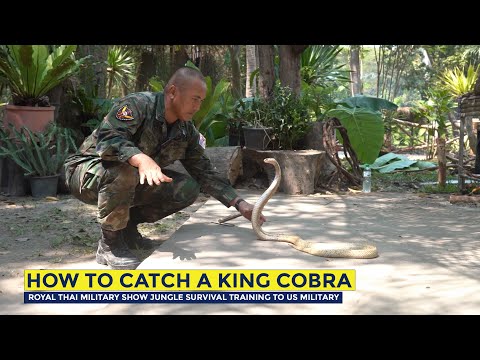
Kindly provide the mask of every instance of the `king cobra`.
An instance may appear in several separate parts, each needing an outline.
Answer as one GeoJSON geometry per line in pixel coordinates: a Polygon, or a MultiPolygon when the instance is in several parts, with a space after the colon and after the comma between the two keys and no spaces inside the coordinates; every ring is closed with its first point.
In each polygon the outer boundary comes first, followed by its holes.
{"type": "Polygon", "coordinates": [[[349,243],[338,245],[330,245],[315,243],[301,239],[299,236],[291,234],[271,233],[267,233],[261,228],[260,221],[260,215],[264,207],[279,187],[281,178],[281,170],[277,161],[273,158],[265,158],[263,162],[271,164],[275,167],[275,176],[273,181],[264,193],[259,197],[254,206],[251,219],[252,226],[254,231],[260,240],[286,242],[290,244],[293,248],[306,253],[322,257],[333,258],[359,258],[366,259],[378,257],[377,249],[374,245],[368,244],[359,244],[349,243]]]}

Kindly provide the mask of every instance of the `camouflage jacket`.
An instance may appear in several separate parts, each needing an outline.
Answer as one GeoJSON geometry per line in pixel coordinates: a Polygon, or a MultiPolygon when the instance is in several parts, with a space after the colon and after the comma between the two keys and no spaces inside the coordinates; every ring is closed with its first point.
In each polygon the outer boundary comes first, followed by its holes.
{"type": "Polygon", "coordinates": [[[114,161],[127,162],[130,157],[136,154],[143,153],[153,158],[161,168],[173,163],[175,160],[179,160],[192,177],[199,183],[203,191],[209,194],[227,206],[237,195],[227,179],[221,177],[219,173],[214,169],[209,159],[204,153],[204,148],[200,145],[201,137],[192,121],[177,121],[168,128],[164,115],[164,98],[163,93],[140,92],[131,94],[116,101],[110,111],[101,123],[83,143],[77,152],[67,158],[65,165],[67,177],[79,163],[90,162],[88,166],[89,172],[95,173],[95,165],[102,161],[114,161]]]}

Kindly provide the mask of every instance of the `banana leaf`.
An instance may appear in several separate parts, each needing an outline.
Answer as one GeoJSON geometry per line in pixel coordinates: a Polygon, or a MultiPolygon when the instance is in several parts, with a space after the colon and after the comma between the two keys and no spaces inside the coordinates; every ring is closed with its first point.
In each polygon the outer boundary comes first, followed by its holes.
{"type": "Polygon", "coordinates": [[[374,162],[370,167],[373,169],[377,169],[392,161],[393,160],[398,160],[402,161],[404,160],[408,160],[408,157],[404,155],[401,155],[390,152],[377,158],[374,162]]]}
{"type": "Polygon", "coordinates": [[[408,160],[403,160],[395,161],[381,167],[377,168],[377,170],[381,173],[389,173],[394,171],[400,169],[408,168],[417,162],[416,160],[410,160],[406,159],[408,160]]]}

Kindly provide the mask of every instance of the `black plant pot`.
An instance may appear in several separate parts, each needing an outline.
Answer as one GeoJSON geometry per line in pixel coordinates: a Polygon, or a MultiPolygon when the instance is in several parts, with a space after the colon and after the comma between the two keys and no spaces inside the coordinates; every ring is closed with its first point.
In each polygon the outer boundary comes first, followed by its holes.
{"type": "Polygon", "coordinates": [[[245,143],[245,147],[252,149],[260,150],[264,150],[268,148],[272,141],[272,128],[261,128],[247,127],[243,127],[243,131],[245,143]]]}
{"type": "Polygon", "coordinates": [[[55,175],[51,176],[30,177],[30,182],[31,192],[33,197],[40,197],[53,196],[53,197],[57,195],[57,189],[58,185],[59,175],[55,175]]]}

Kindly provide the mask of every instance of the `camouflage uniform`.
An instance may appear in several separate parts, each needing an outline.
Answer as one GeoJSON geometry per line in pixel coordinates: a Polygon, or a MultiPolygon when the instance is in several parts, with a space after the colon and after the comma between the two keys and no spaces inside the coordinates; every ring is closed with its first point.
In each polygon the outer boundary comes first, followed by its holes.
{"type": "Polygon", "coordinates": [[[201,189],[227,206],[237,195],[227,179],[223,178],[213,168],[200,143],[200,135],[192,121],[177,121],[168,127],[164,115],[164,93],[141,92],[132,94],[118,100],[99,126],[83,143],[76,154],[70,156],[65,163],[67,185],[74,196],[87,204],[98,204],[98,219],[103,229],[115,231],[125,228],[129,219],[135,223],[154,222],[188,206],[195,201],[201,189]],[[130,157],[141,152],[153,158],[162,169],[163,174],[173,178],[173,182],[150,186],[147,182],[140,184],[138,169],[127,162],[130,157]],[[163,168],[178,159],[191,176],[163,168]]]}

